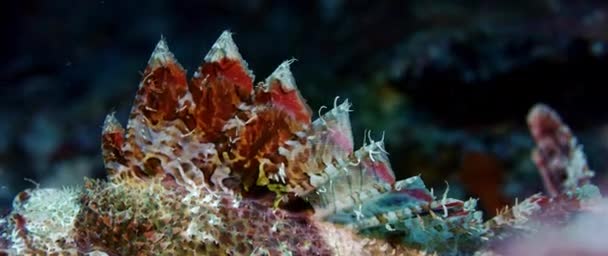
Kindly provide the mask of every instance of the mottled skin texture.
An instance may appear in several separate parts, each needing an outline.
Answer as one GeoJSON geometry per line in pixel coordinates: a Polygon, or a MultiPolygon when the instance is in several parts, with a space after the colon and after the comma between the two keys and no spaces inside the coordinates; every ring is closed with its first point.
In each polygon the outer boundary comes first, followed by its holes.
{"type": "Polygon", "coordinates": [[[236,204],[232,194],[216,194],[211,197],[188,198],[189,193],[173,188],[166,188],[159,182],[145,182],[146,188],[131,184],[121,184],[120,188],[108,189],[109,184],[89,182],[87,186],[88,193],[83,200],[87,207],[79,216],[76,229],[80,231],[77,236],[78,247],[87,251],[94,249],[115,255],[149,255],[153,254],[176,255],[249,255],[258,250],[267,250],[272,255],[279,255],[288,250],[297,255],[332,255],[331,251],[319,236],[318,229],[303,215],[290,214],[281,210],[273,210],[252,200],[242,200],[236,204]],[[102,207],[111,203],[113,208],[102,207]]]}

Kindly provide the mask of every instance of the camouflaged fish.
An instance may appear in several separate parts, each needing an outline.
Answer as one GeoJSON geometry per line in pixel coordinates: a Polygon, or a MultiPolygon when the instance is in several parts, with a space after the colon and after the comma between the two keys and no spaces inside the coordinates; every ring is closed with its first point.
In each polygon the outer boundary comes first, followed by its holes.
{"type": "MultiPolygon", "coordinates": [[[[449,255],[472,254],[500,232],[498,227],[482,223],[481,213],[475,210],[475,200],[462,201],[432,194],[417,175],[397,182],[381,139],[375,139],[368,133],[361,148],[355,150],[349,117],[351,103],[337,99],[331,109],[312,120],[313,113],[300,94],[290,70],[291,61],[284,62],[266,79],[257,83],[240,54],[229,32],[223,32],[190,80],[162,38],[156,46],[145,70],[125,130],[111,113],[105,120],[102,135],[102,153],[108,176],[108,181],[87,180],[83,189],[34,189],[23,192],[15,199],[12,212],[0,221],[0,247],[5,254],[104,255],[422,255],[435,253],[449,255]]],[[[501,222],[500,228],[515,226],[510,220],[501,222]]]]}

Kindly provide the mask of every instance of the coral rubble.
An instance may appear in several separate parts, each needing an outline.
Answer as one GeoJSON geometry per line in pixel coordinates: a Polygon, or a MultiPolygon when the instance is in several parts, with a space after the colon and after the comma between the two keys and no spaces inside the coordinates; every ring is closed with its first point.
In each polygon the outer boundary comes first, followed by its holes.
{"type": "Polygon", "coordinates": [[[229,32],[223,32],[190,80],[169,49],[164,39],[158,43],[144,72],[126,128],[111,113],[105,120],[102,133],[102,154],[108,177],[107,181],[87,180],[83,188],[46,189],[38,188],[24,191],[15,198],[12,211],[0,221],[0,248],[5,254],[176,255],[420,255],[431,253],[450,255],[505,252],[500,246],[520,236],[536,232],[540,226],[568,223],[572,216],[589,208],[600,195],[588,179],[592,176],[580,147],[568,129],[554,112],[545,106],[537,106],[530,112],[529,123],[538,147],[533,156],[545,180],[548,195],[537,194],[504,211],[484,224],[474,199],[463,201],[447,197],[447,192],[438,197],[426,187],[419,176],[396,181],[382,139],[376,140],[368,133],[361,148],[355,150],[349,119],[350,103],[336,99],[333,108],[312,121],[313,113],[300,94],[290,70],[291,61],[284,62],[264,81],[256,84],[229,32]]]}

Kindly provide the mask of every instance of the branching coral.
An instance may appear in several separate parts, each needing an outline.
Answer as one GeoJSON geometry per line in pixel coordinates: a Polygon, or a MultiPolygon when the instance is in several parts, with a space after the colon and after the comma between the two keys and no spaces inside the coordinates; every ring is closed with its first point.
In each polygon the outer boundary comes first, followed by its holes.
{"type": "Polygon", "coordinates": [[[37,189],[24,192],[16,198],[13,211],[0,221],[0,248],[7,254],[186,255],[422,255],[427,252],[454,255],[500,251],[498,244],[520,234],[535,232],[536,225],[552,218],[567,222],[570,215],[583,210],[586,202],[595,195],[594,187],[587,182],[590,175],[583,155],[569,131],[548,107],[535,107],[529,117],[534,137],[540,143],[534,157],[545,178],[550,196],[536,195],[511,208],[484,224],[473,199],[467,201],[435,196],[418,176],[396,181],[382,139],[376,140],[368,133],[361,149],[355,150],[349,121],[350,103],[334,101],[334,108],[312,121],[312,112],[299,93],[289,67],[292,61],[283,62],[268,78],[254,86],[252,72],[248,70],[229,32],[224,32],[210,50],[190,81],[163,39],[158,43],[143,74],[126,129],[111,114],[106,118],[102,133],[102,151],[109,181],[87,180],[81,191],[37,189]]]}

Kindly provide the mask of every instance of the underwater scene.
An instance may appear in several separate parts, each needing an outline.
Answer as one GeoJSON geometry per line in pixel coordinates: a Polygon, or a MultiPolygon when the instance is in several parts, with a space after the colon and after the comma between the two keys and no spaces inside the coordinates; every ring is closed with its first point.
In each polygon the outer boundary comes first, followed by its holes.
{"type": "Polygon", "coordinates": [[[0,73],[0,256],[25,255],[279,255],[284,256],[307,255],[472,255],[483,256],[544,255],[608,255],[608,161],[608,112],[606,108],[608,57],[608,2],[599,0],[461,1],[228,0],[220,1],[29,1],[7,1],[0,9],[4,35],[0,73]]]}

